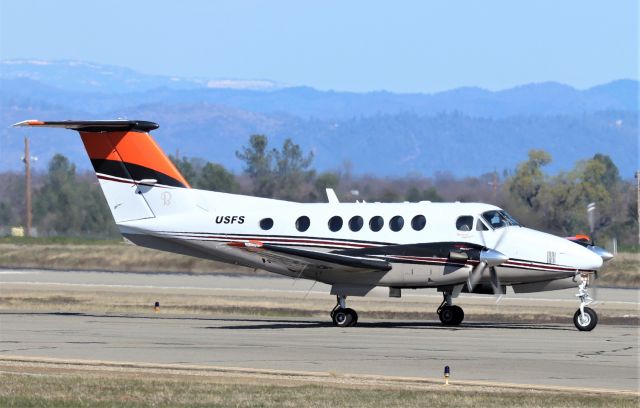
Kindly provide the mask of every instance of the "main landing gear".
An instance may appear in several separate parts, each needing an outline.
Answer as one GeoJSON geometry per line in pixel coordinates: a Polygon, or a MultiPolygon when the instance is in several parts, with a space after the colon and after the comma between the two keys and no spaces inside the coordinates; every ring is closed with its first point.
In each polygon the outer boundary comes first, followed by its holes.
{"type": "Polygon", "coordinates": [[[335,326],[340,327],[349,327],[357,325],[358,316],[355,310],[346,307],[346,296],[337,295],[337,304],[333,309],[330,314],[332,319],[335,326]]]}
{"type": "Polygon", "coordinates": [[[595,311],[587,306],[593,302],[593,300],[588,293],[589,279],[589,275],[581,275],[582,281],[578,288],[578,294],[575,295],[580,299],[580,308],[575,312],[573,320],[576,328],[581,331],[591,331],[597,325],[598,317],[595,311]]]}
{"type": "Polygon", "coordinates": [[[440,320],[444,326],[457,326],[463,321],[464,317],[464,312],[462,308],[458,306],[452,304],[452,292],[443,292],[443,301],[437,310],[440,320]]]}

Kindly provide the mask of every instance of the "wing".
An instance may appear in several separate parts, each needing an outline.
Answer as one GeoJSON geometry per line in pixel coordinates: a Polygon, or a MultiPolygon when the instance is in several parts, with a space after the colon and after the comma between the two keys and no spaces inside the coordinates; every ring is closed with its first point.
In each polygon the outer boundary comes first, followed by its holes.
{"type": "Polygon", "coordinates": [[[366,272],[381,271],[383,272],[391,270],[391,264],[384,260],[367,257],[346,255],[322,252],[293,248],[270,244],[250,242],[235,242],[228,244],[239,249],[258,254],[267,261],[283,265],[292,271],[297,272],[305,271],[310,273],[331,270],[339,270],[343,272],[366,272]]]}

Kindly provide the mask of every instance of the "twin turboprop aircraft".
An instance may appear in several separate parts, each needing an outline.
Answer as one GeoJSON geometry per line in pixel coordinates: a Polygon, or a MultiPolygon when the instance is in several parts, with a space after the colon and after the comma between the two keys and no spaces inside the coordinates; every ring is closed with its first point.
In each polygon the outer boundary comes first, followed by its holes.
{"type": "Polygon", "coordinates": [[[527,293],[578,287],[580,305],[574,316],[574,324],[580,331],[591,331],[597,324],[597,312],[586,306],[592,302],[587,290],[603,262],[612,258],[611,254],[583,239],[567,239],[523,227],[505,211],[493,205],[478,203],[339,203],[333,191],[328,191],[329,202],[308,204],[193,189],[147,132],[159,127],[153,122],[128,120],[46,122],[28,119],[13,126],[48,127],[72,129],[79,132],[118,228],[124,237],[140,246],[261,269],[287,276],[318,281],[331,285],[331,294],[337,296],[337,303],[329,315],[337,327],[355,326],[358,314],[345,303],[348,296],[364,296],[377,287],[388,287],[390,297],[400,297],[403,288],[435,288],[444,295],[437,312],[443,325],[454,326],[463,322],[464,311],[452,302],[461,292],[503,295],[509,285],[515,293],[527,293]]]}

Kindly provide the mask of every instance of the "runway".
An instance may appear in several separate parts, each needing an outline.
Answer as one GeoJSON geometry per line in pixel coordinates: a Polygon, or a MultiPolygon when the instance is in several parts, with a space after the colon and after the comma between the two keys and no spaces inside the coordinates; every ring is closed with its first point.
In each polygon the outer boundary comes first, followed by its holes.
{"type": "MultiPolygon", "coordinates": [[[[96,290],[140,291],[149,290],[168,290],[174,293],[194,293],[220,290],[231,291],[251,291],[261,293],[282,292],[325,295],[329,293],[330,286],[322,283],[276,276],[258,276],[215,274],[173,274],[72,271],[21,269],[0,270],[0,288],[36,288],[45,289],[50,288],[96,290]]],[[[597,301],[603,304],[625,304],[637,307],[640,301],[640,289],[622,289],[598,288],[592,291],[597,301]]],[[[576,303],[575,297],[576,289],[571,289],[515,295],[509,287],[504,301],[512,301],[549,300],[576,303]]],[[[402,296],[418,300],[426,297],[441,300],[442,296],[433,289],[421,289],[417,290],[404,290],[402,296]]],[[[461,294],[461,298],[470,299],[493,299],[493,296],[466,294],[461,294]]],[[[386,297],[388,292],[380,287],[377,296],[386,297]]]]}
{"type": "Polygon", "coordinates": [[[375,374],[388,376],[439,377],[445,365],[450,365],[454,379],[603,389],[638,390],[638,334],[636,326],[603,326],[590,333],[581,333],[569,327],[556,325],[468,324],[459,328],[444,328],[434,322],[366,322],[354,328],[338,329],[323,321],[299,319],[280,319],[147,315],[121,315],[105,314],[2,312],[0,316],[0,355],[181,364],[188,364],[321,372],[375,374]]]}
{"type": "Polygon", "coordinates": [[[607,324],[607,316],[638,314],[638,290],[599,289],[597,295],[602,321],[593,332],[579,333],[569,321],[577,304],[573,290],[508,296],[497,307],[492,296],[462,295],[459,300],[469,312],[469,318],[458,328],[441,327],[433,311],[442,298],[435,290],[405,291],[401,300],[382,297],[352,298],[353,304],[362,312],[358,327],[342,329],[331,326],[325,312],[333,305],[328,286],[311,282],[279,278],[221,275],[144,274],[21,270],[0,270],[0,357],[15,356],[132,362],[154,364],[190,364],[211,366],[411,377],[440,378],[445,364],[451,367],[452,379],[584,388],[639,391],[638,330],[636,325],[607,324]],[[321,311],[322,317],[295,318],[243,316],[241,312],[220,313],[218,309],[205,309],[201,312],[170,313],[181,304],[194,304],[199,301],[204,305],[246,304],[246,309],[276,306],[308,307],[321,311]],[[568,316],[565,324],[535,323],[493,323],[482,310],[516,315],[522,310],[542,313],[552,312],[568,316]],[[69,310],[57,302],[34,309],[22,309],[10,301],[12,295],[33,306],[50,296],[81,300],[69,310]],[[375,310],[403,311],[414,310],[425,314],[421,320],[400,317],[380,319],[373,318],[375,310]],[[165,306],[160,313],[150,313],[150,299],[162,299],[175,307],[165,306]],[[109,311],[109,305],[116,296],[125,309],[109,311]]]}

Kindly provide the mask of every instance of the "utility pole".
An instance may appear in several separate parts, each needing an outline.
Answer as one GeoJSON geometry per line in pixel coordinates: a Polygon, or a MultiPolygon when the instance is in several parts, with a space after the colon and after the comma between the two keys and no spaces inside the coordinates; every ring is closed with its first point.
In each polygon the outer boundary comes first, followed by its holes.
{"type": "Polygon", "coordinates": [[[32,213],[31,190],[31,167],[30,165],[31,159],[29,147],[29,141],[28,137],[25,137],[25,152],[24,156],[25,170],[25,197],[26,217],[25,236],[27,237],[31,236],[32,220],[32,213]]]}
{"type": "Polygon", "coordinates": [[[638,230],[638,244],[640,244],[640,171],[636,171],[635,175],[637,186],[636,185],[637,195],[637,210],[638,230]]]}
{"type": "Polygon", "coordinates": [[[497,188],[498,182],[497,177],[497,173],[494,169],[493,176],[493,204],[496,205],[497,205],[497,188]]]}

